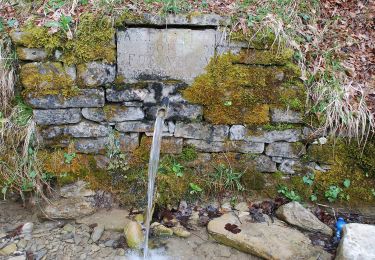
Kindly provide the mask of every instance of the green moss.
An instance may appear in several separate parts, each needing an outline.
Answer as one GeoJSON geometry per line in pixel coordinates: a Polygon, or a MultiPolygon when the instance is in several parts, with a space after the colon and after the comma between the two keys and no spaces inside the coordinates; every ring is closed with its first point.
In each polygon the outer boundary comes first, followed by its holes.
{"type": "Polygon", "coordinates": [[[138,14],[134,12],[128,11],[130,10],[125,10],[125,11],[120,14],[120,15],[116,17],[115,22],[115,26],[118,27],[125,26],[128,24],[132,24],[136,23],[147,24],[148,22],[144,17],[142,14],[138,14]]]}
{"type": "Polygon", "coordinates": [[[375,185],[375,158],[373,155],[375,152],[375,139],[370,139],[365,147],[361,147],[355,142],[349,143],[339,138],[335,143],[331,141],[324,145],[309,145],[307,152],[306,161],[314,161],[324,165],[329,165],[330,169],[326,172],[322,172],[316,171],[314,185],[311,187],[307,187],[306,184],[301,184],[301,180],[293,180],[292,187],[307,197],[313,192],[318,195],[320,200],[325,200],[324,193],[332,184],[342,188],[344,193],[350,196],[350,200],[346,203],[352,204],[368,202],[374,202],[375,198],[371,191],[375,185]],[[351,181],[350,187],[346,188],[342,184],[347,178],[351,181]],[[306,194],[306,190],[311,192],[306,194]]]}
{"type": "Polygon", "coordinates": [[[19,44],[31,48],[45,48],[50,55],[57,49],[61,50],[63,53],[61,60],[68,65],[73,64],[85,63],[90,61],[101,60],[111,63],[116,62],[116,48],[114,40],[115,30],[111,22],[110,17],[96,15],[88,13],[80,16],[80,20],[77,27],[76,33],[72,39],[68,39],[65,33],[61,31],[53,34],[48,33],[48,28],[36,26],[31,22],[20,29],[23,33],[21,37],[17,42],[19,44]]]}
{"type": "MultiPolygon", "coordinates": [[[[206,68],[206,73],[197,77],[192,85],[183,91],[183,96],[192,103],[200,104],[204,106],[204,118],[208,121],[215,124],[232,124],[245,123],[251,125],[259,125],[269,123],[269,105],[286,106],[281,98],[285,91],[285,87],[281,87],[282,83],[293,81],[295,77],[287,66],[250,66],[238,64],[239,56],[227,53],[220,56],[213,57],[206,68]]],[[[291,94],[288,100],[296,97],[291,94]]]]}
{"type": "Polygon", "coordinates": [[[270,131],[276,131],[274,130],[281,131],[290,129],[294,129],[299,127],[297,124],[297,126],[294,124],[281,123],[273,124],[268,123],[268,124],[262,126],[263,130],[270,131]]]}
{"type": "Polygon", "coordinates": [[[38,95],[58,94],[62,94],[65,96],[69,96],[78,95],[79,89],[77,88],[73,79],[68,73],[67,68],[58,62],[48,62],[46,63],[29,63],[25,64],[21,67],[20,78],[22,84],[24,88],[23,94],[32,93],[38,95]]]}
{"type": "Polygon", "coordinates": [[[284,65],[288,63],[292,60],[293,54],[293,50],[292,50],[288,48],[279,51],[275,50],[265,50],[247,49],[243,49],[240,53],[237,62],[246,64],[255,65],[284,65]]]}
{"type": "MultiPolygon", "coordinates": [[[[266,30],[256,32],[256,34],[253,30],[246,34],[242,33],[242,31],[238,32],[231,33],[230,38],[231,41],[235,41],[244,42],[248,43],[248,44],[250,48],[261,49],[268,49],[275,48],[279,47],[277,46],[275,34],[271,31],[266,29],[266,30]]],[[[280,45],[283,46],[283,44],[280,45]]]]}
{"type": "Polygon", "coordinates": [[[114,43],[114,35],[115,31],[112,25],[109,17],[99,17],[92,14],[86,14],[81,16],[77,29],[75,37],[71,40],[68,40],[63,47],[64,53],[61,60],[68,64],[76,64],[98,60],[103,60],[109,63],[115,62],[116,58],[116,47],[114,43]]]}
{"type": "Polygon", "coordinates": [[[17,42],[19,44],[29,48],[45,48],[48,54],[52,54],[54,50],[63,46],[64,42],[64,36],[62,33],[58,33],[50,34],[46,27],[42,27],[36,26],[31,22],[24,26],[21,30],[23,33],[21,37],[17,42]]]}
{"type": "Polygon", "coordinates": [[[263,174],[254,170],[248,170],[246,171],[245,171],[241,179],[241,183],[242,183],[246,190],[250,191],[251,190],[263,190],[265,187],[266,182],[263,174]]]}
{"type": "Polygon", "coordinates": [[[196,160],[198,157],[198,155],[195,147],[193,146],[186,146],[184,147],[183,147],[181,155],[179,155],[179,157],[182,161],[186,162],[190,162],[196,160]]]}

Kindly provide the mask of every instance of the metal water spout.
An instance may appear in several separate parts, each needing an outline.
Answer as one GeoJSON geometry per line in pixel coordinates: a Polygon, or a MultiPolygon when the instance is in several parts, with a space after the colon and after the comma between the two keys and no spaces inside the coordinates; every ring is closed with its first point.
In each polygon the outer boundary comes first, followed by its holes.
{"type": "Polygon", "coordinates": [[[154,128],[152,144],[150,154],[149,164],[148,171],[148,180],[147,203],[147,209],[145,225],[146,231],[144,246],[144,259],[148,259],[148,245],[150,229],[150,224],[152,217],[153,202],[154,198],[155,188],[155,181],[159,163],[161,142],[162,134],[164,126],[164,121],[166,117],[169,104],[169,98],[165,97],[161,100],[161,105],[157,111],[155,123],[154,128]]]}

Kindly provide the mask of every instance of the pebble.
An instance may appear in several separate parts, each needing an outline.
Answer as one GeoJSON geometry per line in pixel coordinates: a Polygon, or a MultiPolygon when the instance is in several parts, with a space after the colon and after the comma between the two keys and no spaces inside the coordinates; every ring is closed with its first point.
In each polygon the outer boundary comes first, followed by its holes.
{"type": "Polygon", "coordinates": [[[103,225],[99,225],[95,227],[91,236],[92,241],[96,243],[99,240],[102,235],[104,231],[104,227],[103,225]]]}
{"type": "Polygon", "coordinates": [[[75,229],[74,226],[68,223],[69,224],[66,224],[63,228],[63,230],[69,233],[73,231],[75,229]]]}

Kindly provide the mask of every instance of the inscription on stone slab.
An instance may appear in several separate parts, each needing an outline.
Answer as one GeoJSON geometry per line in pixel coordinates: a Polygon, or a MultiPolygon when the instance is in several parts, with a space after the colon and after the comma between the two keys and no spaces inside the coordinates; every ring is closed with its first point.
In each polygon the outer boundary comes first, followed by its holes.
{"type": "Polygon", "coordinates": [[[176,79],[191,83],[195,77],[203,73],[206,66],[213,55],[215,50],[215,39],[216,31],[212,29],[201,30],[181,29],[166,29],[144,28],[129,28],[122,31],[118,31],[117,48],[118,56],[118,74],[124,77],[124,82],[135,82],[139,80],[151,80],[176,79]]]}

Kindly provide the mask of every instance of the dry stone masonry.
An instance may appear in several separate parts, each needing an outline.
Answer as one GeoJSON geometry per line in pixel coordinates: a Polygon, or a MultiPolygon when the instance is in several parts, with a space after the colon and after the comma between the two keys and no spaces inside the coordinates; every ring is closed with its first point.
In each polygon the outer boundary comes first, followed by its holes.
{"type": "MultiPolygon", "coordinates": [[[[303,141],[305,137],[302,128],[302,113],[283,108],[264,106],[268,124],[275,125],[289,125],[285,129],[251,126],[244,124],[211,124],[204,118],[204,105],[188,103],[181,92],[190,86],[198,76],[202,74],[214,55],[229,52],[247,54],[242,60],[243,66],[253,66],[267,70],[270,64],[282,67],[279,63],[260,58],[269,54],[269,50],[248,49],[248,44],[239,42],[230,42],[223,33],[227,20],[215,15],[190,17],[172,15],[165,18],[144,16],[144,22],[124,20],[124,27],[118,28],[116,33],[117,51],[117,63],[110,63],[100,60],[79,64],[66,64],[60,59],[64,55],[63,50],[57,50],[51,56],[45,49],[26,48],[22,39],[24,32],[13,32],[12,38],[17,47],[18,56],[22,61],[21,72],[21,82],[24,88],[24,98],[33,109],[35,121],[38,126],[38,136],[42,143],[48,147],[64,147],[73,143],[77,153],[104,153],[111,138],[115,138],[124,152],[131,152],[139,146],[141,139],[152,135],[155,115],[162,99],[168,96],[170,103],[163,132],[165,148],[162,152],[180,153],[183,147],[188,145],[196,147],[199,152],[206,153],[231,152],[253,154],[258,170],[262,172],[275,172],[279,170],[292,174],[304,167],[299,159],[306,151],[303,141]]],[[[286,76],[278,70],[271,82],[283,81],[286,76]]]]}

